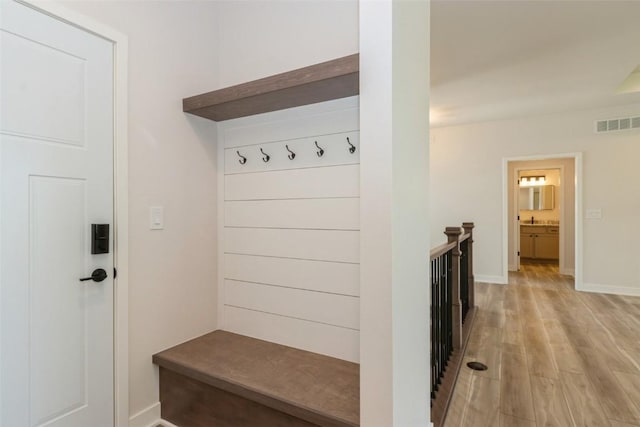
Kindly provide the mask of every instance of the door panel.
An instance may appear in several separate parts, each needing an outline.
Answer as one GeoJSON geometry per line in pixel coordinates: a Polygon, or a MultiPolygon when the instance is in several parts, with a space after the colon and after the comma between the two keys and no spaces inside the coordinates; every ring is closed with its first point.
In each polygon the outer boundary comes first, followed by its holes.
{"type": "Polygon", "coordinates": [[[31,176],[30,181],[29,232],[30,238],[29,262],[30,266],[29,292],[30,296],[29,319],[29,346],[31,401],[31,411],[34,424],[39,425],[87,405],[86,374],[88,370],[87,355],[87,307],[85,303],[87,287],[77,282],[84,273],[87,253],[85,245],[87,238],[83,224],[87,223],[86,212],[86,180],[31,176]]]}
{"type": "Polygon", "coordinates": [[[0,124],[0,427],[37,426],[92,427],[113,426],[113,253],[113,246],[108,254],[90,255],[90,228],[92,223],[113,224],[113,45],[107,41],[31,8],[12,1],[0,1],[1,105],[0,124]],[[110,273],[108,279],[99,283],[78,281],[100,267],[110,273]]]}
{"type": "Polygon", "coordinates": [[[84,126],[85,63],[83,59],[57,49],[3,30],[3,82],[8,83],[2,87],[2,108],[3,114],[2,131],[19,135],[82,146],[84,126]],[[54,113],[55,120],[45,119],[54,113]]]}

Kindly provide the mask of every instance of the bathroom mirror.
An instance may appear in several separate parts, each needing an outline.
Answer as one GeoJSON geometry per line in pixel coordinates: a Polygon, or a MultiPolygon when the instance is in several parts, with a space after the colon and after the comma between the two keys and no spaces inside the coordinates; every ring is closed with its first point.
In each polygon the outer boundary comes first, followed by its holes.
{"type": "Polygon", "coordinates": [[[546,185],[542,186],[520,187],[519,198],[519,209],[524,210],[550,210],[554,209],[554,202],[555,198],[554,191],[554,185],[546,185]]]}

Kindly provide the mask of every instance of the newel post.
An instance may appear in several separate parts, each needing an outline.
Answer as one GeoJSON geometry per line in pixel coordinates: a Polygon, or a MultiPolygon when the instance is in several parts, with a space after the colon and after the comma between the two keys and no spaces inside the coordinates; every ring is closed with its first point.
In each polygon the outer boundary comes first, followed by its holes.
{"type": "Polygon", "coordinates": [[[474,222],[463,222],[462,226],[466,234],[468,233],[470,236],[468,240],[468,269],[469,303],[469,307],[475,307],[475,284],[473,270],[473,234],[474,222]]]}
{"type": "Polygon", "coordinates": [[[452,305],[452,311],[453,323],[452,327],[453,343],[454,350],[460,349],[462,345],[462,311],[460,297],[460,257],[461,255],[459,243],[459,238],[462,233],[460,227],[446,227],[444,234],[446,234],[448,239],[448,243],[456,242],[456,245],[452,252],[452,286],[453,284],[452,295],[453,300],[452,305]]]}

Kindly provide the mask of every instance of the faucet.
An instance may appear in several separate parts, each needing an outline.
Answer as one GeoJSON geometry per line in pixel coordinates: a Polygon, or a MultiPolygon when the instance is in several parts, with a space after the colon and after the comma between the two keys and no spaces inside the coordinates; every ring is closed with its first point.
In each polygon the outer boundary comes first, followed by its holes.
{"type": "Polygon", "coordinates": [[[531,219],[531,224],[534,224],[534,216],[532,216],[531,219]]]}

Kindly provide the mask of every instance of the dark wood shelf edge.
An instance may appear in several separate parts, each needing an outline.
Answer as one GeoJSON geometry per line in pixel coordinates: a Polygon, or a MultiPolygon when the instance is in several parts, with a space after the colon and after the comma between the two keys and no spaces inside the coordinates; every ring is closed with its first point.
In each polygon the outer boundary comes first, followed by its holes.
{"type": "Polygon", "coordinates": [[[216,121],[221,121],[311,104],[358,95],[359,91],[359,53],[260,79],[183,99],[183,111],[216,121]]]}

